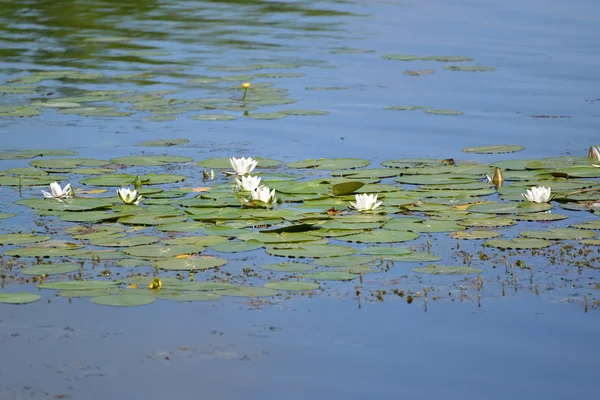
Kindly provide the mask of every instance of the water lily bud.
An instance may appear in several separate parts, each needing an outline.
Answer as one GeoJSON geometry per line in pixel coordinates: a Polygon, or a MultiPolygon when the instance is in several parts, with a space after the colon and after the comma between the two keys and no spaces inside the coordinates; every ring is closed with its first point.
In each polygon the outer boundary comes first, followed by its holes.
{"type": "Polygon", "coordinates": [[[502,173],[500,169],[498,168],[496,168],[494,174],[492,178],[492,182],[497,185],[501,185],[503,182],[504,181],[502,173]]]}
{"type": "Polygon", "coordinates": [[[140,176],[138,175],[137,175],[134,181],[134,185],[136,190],[140,190],[142,187],[142,181],[140,176]]]}

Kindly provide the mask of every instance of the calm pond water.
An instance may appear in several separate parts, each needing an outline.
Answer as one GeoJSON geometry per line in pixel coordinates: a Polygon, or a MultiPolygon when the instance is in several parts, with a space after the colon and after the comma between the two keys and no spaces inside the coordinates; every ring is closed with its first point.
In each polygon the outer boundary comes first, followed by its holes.
{"type": "MultiPolygon", "coordinates": [[[[600,44],[600,3],[592,1],[361,1],[285,2],[263,1],[102,1],[46,1],[0,2],[0,152],[31,149],[69,149],[84,157],[107,159],[150,152],[202,159],[246,155],[290,161],[322,157],[353,157],[378,161],[414,157],[451,158],[483,162],[586,154],[590,145],[598,145],[600,44]],[[492,144],[518,144],[526,148],[517,154],[466,154],[461,148],[492,144]],[[185,137],[190,144],[155,150],[137,145],[140,141],[185,137]],[[385,110],[394,106],[426,106],[434,109],[462,111],[462,115],[442,115],[420,111],[385,110]],[[248,105],[240,105],[241,82],[251,81],[248,105]],[[495,70],[471,72],[447,70],[451,66],[491,67],[495,70]],[[420,59],[427,56],[473,58],[469,61],[420,59]],[[294,114],[327,111],[327,115],[270,114],[288,110],[294,114]],[[1,116],[10,112],[35,114],[27,118],[1,116]],[[51,79],[39,71],[64,71],[51,79]],[[212,121],[214,114],[236,119],[212,121]],[[422,57],[409,62],[397,55],[422,57]],[[64,103],[79,103],[77,113],[64,103]]],[[[566,267],[563,275],[550,282],[556,291],[535,293],[527,270],[519,275],[523,284],[505,288],[491,278],[481,299],[472,290],[462,299],[459,291],[477,286],[477,280],[435,280],[455,294],[437,302],[388,296],[384,302],[352,299],[354,284],[337,285],[320,297],[297,296],[270,304],[235,298],[182,304],[164,301],[133,308],[100,307],[84,299],[53,299],[22,306],[0,305],[0,399],[82,399],[245,398],[334,398],[414,399],[444,398],[529,399],[596,398],[600,387],[596,378],[600,326],[597,307],[584,311],[582,292],[598,299],[598,270],[566,267]]],[[[0,221],[3,234],[32,228],[31,214],[0,221]]],[[[0,212],[17,212],[15,190],[0,187],[0,212]]],[[[28,166],[28,160],[0,160],[0,170],[28,166]]],[[[450,255],[453,244],[436,235],[437,252],[450,255]]],[[[432,281],[406,278],[416,291],[432,281]]],[[[9,291],[26,290],[33,285],[7,285],[9,291]]],[[[201,168],[192,184],[202,185],[201,168]]]]}

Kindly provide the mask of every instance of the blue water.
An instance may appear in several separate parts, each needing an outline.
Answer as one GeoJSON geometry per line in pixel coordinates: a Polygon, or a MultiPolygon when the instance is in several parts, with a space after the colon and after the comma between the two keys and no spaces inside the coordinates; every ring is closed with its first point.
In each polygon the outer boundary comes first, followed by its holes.
{"type": "MultiPolygon", "coordinates": [[[[507,158],[535,158],[568,154],[585,155],[590,145],[599,145],[597,128],[600,114],[600,88],[600,3],[595,1],[386,1],[324,2],[317,5],[365,15],[348,17],[309,17],[296,15],[256,14],[248,7],[206,2],[174,2],[173,10],[201,10],[207,16],[232,18],[222,29],[233,29],[233,37],[283,44],[281,49],[264,47],[249,51],[228,44],[199,41],[204,26],[149,17],[167,13],[167,2],[139,17],[137,13],[112,18],[120,29],[152,30],[163,35],[139,34],[139,41],[168,49],[171,59],[199,75],[207,74],[206,65],[242,65],[253,60],[308,59],[313,64],[285,72],[303,72],[307,76],[276,81],[297,103],[284,107],[265,107],[268,112],[283,108],[329,110],[326,117],[293,117],[269,121],[240,118],[234,121],[208,122],[190,120],[184,116],[173,122],[145,122],[140,115],[124,118],[89,118],[56,114],[52,109],[30,119],[0,119],[0,149],[73,148],[83,157],[108,158],[140,152],[138,141],[173,137],[188,138],[192,145],[168,150],[172,154],[190,155],[196,159],[244,154],[288,160],[323,157],[359,157],[377,161],[406,157],[436,157],[490,161],[507,158]],[[473,64],[496,67],[497,71],[472,73],[445,71],[446,63],[382,60],[384,54],[454,55],[475,57],[473,64]],[[460,148],[488,144],[521,144],[527,148],[516,155],[466,155],[460,148]],[[464,116],[437,116],[415,111],[387,111],[382,108],[394,105],[424,105],[464,111],[464,116]],[[375,51],[355,54],[331,54],[341,46],[375,51]],[[432,74],[413,78],[402,71],[435,68],[432,74]],[[332,24],[326,30],[311,32],[305,26],[316,21],[332,24]],[[347,90],[305,90],[312,86],[344,86],[347,90]],[[566,118],[535,118],[531,115],[570,116],[566,118]],[[281,26],[260,26],[270,21],[281,21],[281,26]],[[258,24],[243,25],[253,14],[258,24]]],[[[123,309],[96,306],[84,299],[44,301],[21,307],[0,306],[0,399],[47,399],[62,394],[81,399],[243,398],[248,399],[401,399],[507,399],[596,399],[600,388],[596,377],[600,328],[597,308],[585,313],[582,306],[524,292],[518,296],[483,298],[479,308],[476,300],[429,302],[426,313],[421,299],[410,305],[400,298],[379,303],[363,302],[361,310],[352,300],[329,297],[295,299],[255,309],[238,299],[224,299],[214,304],[177,304],[159,301],[151,306],[123,309]]],[[[51,68],[29,52],[0,62],[0,78],[7,79],[33,68],[51,68]]],[[[145,66],[92,58],[81,62],[86,68],[130,73],[145,66]]],[[[13,25],[31,36],[31,47],[62,48],[26,23],[13,25]]],[[[91,37],[94,31],[81,28],[70,33],[91,37]]],[[[183,86],[187,96],[200,96],[203,92],[183,86]]],[[[150,90],[179,87],[163,81],[150,90]]],[[[0,161],[1,169],[28,164],[0,161]]],[[[1,47],[21,46],[4,39],[1,47]]]]}

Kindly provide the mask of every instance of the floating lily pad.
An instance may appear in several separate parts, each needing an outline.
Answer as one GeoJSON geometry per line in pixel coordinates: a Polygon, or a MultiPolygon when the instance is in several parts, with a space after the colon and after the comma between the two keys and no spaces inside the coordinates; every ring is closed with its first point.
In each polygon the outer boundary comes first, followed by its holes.
{"type": "Polygon", "coordinates": [[[213,250],[218,252],[233,253],[251,251],[264,247],[264,243],[254,240],[247,240],[249,241],[228,242],[211,246],[213,250]]]}
{"type": "Polygon", "coordinates": [[[20,273],[27,275],[52,275],[59,274],[68,273],[79,270],[80,265],[68,263],[59,263],[55,264],[42,264],[26,267],[21,268],[20,273]]]}
{"type": "Polygon", "coordinates": [[[457,222],[457,225],[468,227],[498,227],[511,226],[517,224],[517,222],[511,218],[497,217],[495,218],[467,218],[463,220],[457,222]]]}
{"type": "Polygon", "coordinates": [[[40,295],[24,292],[14,292],[12,293],[0,293],[0,303],[9,304],[26,304],[35,302],[41,299],[40,295]]]}
{"type": "Polygon", "coordinates": [[[277,282],[269,282],[265,283],[264,287],[277,290],[290,291],[300,291],[315,290],[320,288],[320,284],[312,282],[292,281],[279,281],[277,282]]]}
{"type": "Polygon", "coordinates": [[[313,110],[302,110],[299,109],[295,110],[288,110],[280,111],[280,113],[288,115],[299,116],[318,116],[327,115],[331,114],[327,111],[313,110]]]}
{"type": "Polygon", "coordinates": [[[175,138],[175,139],[153,140],[140,142],[139,144],[140,146],[151,147],[168,147],[187,144],[189,141],[188,139],[180,138],[175,138]]]}
{"type": "Polygon", "coordinates": [[[52,238],[49,236],[32,234],[20,233],[16,233],[14,234],[8,234],[0,235],[0,245],[17,245],[35,243],[47,241],[52,238]]]}
{"type": "Polygon", "coordinates": [[[164,300],[169,300],[181,302],[213,301],[221,299],[221,294],[210,292],[184,292],[174,291],[160,290],[153,294],[156,298],[164,300]]]}
{"type": "Polygon", "coordinates": [[[223,296],[244,297],[271,297],[277,295],[279,292],[276,290],[270,288],[262,287],[244,286],[240,286],[233,289],[229,289],[220,291],[218,293],[223,296]]]}
{"type": "Polygon", "coordinates": [[[487,66],[450,66],[443,69],[445,69],[451,71],[455,71],[474,72],[483,72],[492,71],[496,70],[496,68],[487,66]]]}
{"type": "Polygon", "coordinates": [[[304,275],[304,278],[309,279],[329,281],[347,281],[355,279],[357,276],[347,271],[317,271],[310,274],[304,275]]]}
{"type": "Polygon", "coordinates": [[[432,109],[434,107],[428,106],[410,105],[408,106],[391,106],[383,108],[385,110],[403,111],[424,110],[432,109]]]}
{"type": "Polygon", "coordinates": [[[12,213],[0,213],[0,220],[2,219],[6,219],[11,218],[16,216],[16,214],[12,213]]]}
{"type": "Polygon", "coordinates": [[[354,248],[345,246],[314,244],[290,244],[286,245],[281,244],[265,248],[267,253],[275,256],[307,258],[335,257],[352,254],[356,252],[354,248]]]}
{"type": "Polygon", "coordinates": [[[211,121],[229,121],[234,120],[237,118],[235,116],[222,114],[204,114],[200,115],[190,116],[189,118],[194,120],[211,121]]]}
{"type": "Polygon", "coordinates": [[[463,113],[465,112],[459,110],[445,109],[428,109],[424,110],[424,112],[429,114],[442,115],[448,115],[457,116],[465,114],[463,113]]]}
{"type": "Polygon", "coordinates": [[[474,240],[485,239],[491,239],[500,236],[500,233],[492,231],[484,230],[474,230],[468,232],[464,231],[454,232],[450,233],[449,236],[458,239],[474,240]]]}
{"type": "Polygon", "coordinates": [[[552,204],[544,203],[539,203],[541,204],[526,202],[518,202],[520,203],[513,202],[509,203],[503,202],[489,202],[487,203],[470,205],[467,209],[470,212],[500,214],[512,214],[535,213],[547,211],[553,208],[552,204]]]}
{"type": "Polygon", "coordinates": [[[390,55],[382,55],[381,57],[388,60],[401,61],[410,61],[419,60],[420,58],[421,57],[415,55],[397,54],[392,54],[390,55]]]}
{"type": "MultiPolygon", "coordinates": [[[[85,185],[119,187],[133,185],[136,178],[136,175],[124,174],[110,174],[101,176],[86,178],[80,181],[85,185]]],[[[140,177],[143,185],[155,185],[180,182],[186,179],[184,176],[167,174],[147,174],[140,177]]]]}
{"type": "Polygon", "coordinates": [[[287,117],[287,115],[283,113],[275,112],[271,112],[273,113],[251,113],[245,116],[248,118],[263,120],[270,120],[279,119],[287,117]]]}
{"type": "Polygon", "coordinates": [[[117,288],[120,282],[109,281],[65,281],[61,282],[50,282],[39,284],[38,287],[42,289],[65,290],[90,290],[117,288]]]}
{"type": "Polygon", "coordinates": [[[596,219],[598,220],[586,221],[584,223],[574,224],[571,226],[574,228],[581,229],[600,230],[600,220],[596,219]]]}
{"type": "Polygon", "coordinates": [[[375,262],[375,257],[371,256],[364,256],[348,255],[350,256],[328,257],[319,259],[314,261],[314,263],[320,266],[335,267],[345,267],[359,265],[367,264],[375,262]]]}
{"type": "Polygon", "coordinates": [[[449,62],[460,62],[473,61],[473,58],[464,56],[425,56],[420,58],[422,59],[420,60],[427,61],[449,62]]]}
{"type": "Polygon", "coordinates": [[[345,182],[337,184],[332,187],[332,191],[334,195],[339,196],[341,196],[353,193],[357,190],[364,186],[364,182],[353,182],[349,181],[351,182],[345,182]]]}
{"type": "Polygon", "coordinates": [[[419,235],[413,232],[400,231],[384,230],[377,230],[358,234],[339,237],[338,240],[361,243],[392,243],[409,241],[417,239],[419,235]]]}
{"type": "Polygon", "coordinates": [[[413,271],[420,273],[438,275],[457,275],[474,274],[478,274],[482,272],[482,269],[465,266],[440,266],[431,264],[426,267],[419,267],[413,268],[413,271]]]}
{"type": "Polygon", "coordinates": [[[106,296],[106,295],[94,297],[91,298],[91,301],[96,304],[108,306],[127,307],[141,306],[154,303],[157,299],[154,297],[149,295],[137,294],[130,294],[125,293],[121,294],[113,295],[106,296]]]}
{"type": "MultiPolygon", "coordinates": [[[[211,158],[198,162],[198,165],[201,167],[213,169],[231,169],[230,158],[211,158]]],[[[258,161],[257,168],[271,168],[279,166],[283,163],[277,160],[267,158],[255,157],[254,156],[254,160],[258,161]]]]}
{"type": "Polygon", "coordinates": [[[512,239],[492,239],[484,243],[485,246],[489,246],[504,249],[535,249],[549,247],[552,243],[548,241],[543,239],[525,238],[516,238],[512,239]]]}
{"type": "Polygon", "coordinates": [[[111,163],[116,164],[123,164],[129,166],[160,166],[167,165],[173,163],[184,163],[193,161],[193,159],[189,157],[179,156],[126,156],[128,157],[115,158],[111,160],[111,163]]]}
{"type": "Polygon", "coordinates": [[[346,158],[342,158],[330,159],[322,158],[317,160],[313,159],[309,159],[303,161],[291,162],[285,165],[291,168],[315,168],[323,170],[332,170],[351,169],[364,167],[369,165],[371,163],[366,160],[346,158]]]}
{"type": "MultiPolygon", "coordinates": [[[[419,252],[414,252],[411,254],[405,255],[393,258],[394,262],[431,262],[438,261],[442,259],[442,257],[431,253],[419,252]]],[[[384,260],[385,258],[388,256],[384,256],[384,260]]]]}
{"type": "Polygon", "coordinates": [[[363,248],[358,251],[362,254],[366,254],[376,256],[402,256],[407,255],[412,253],[411,249],[407,247],[403,247],[393,246],[395,247],[387,246],[371,246],[369,247],[363,248]]]}
{"type": "Polygon", "coordinates": [[[197,270],[204,270],[218,267],[227,264],[226,260],[220,258],[209,256],[191,256],[170,258],[159,261],[156,264],[158,268],[168,270],[186,270],[190,271],[197,270]]]}
{"type": "Polygon", "coordinates": [[[462,151],[469,153],[484,154],[496,154],[511,153],[521,151],[525,148],[519,145],[487,145],[485,146],[479,146],[467,148],[463,148],[462,151]]]}
{"type": "Polygon", "coordinates": [[[285,263],[271,264],[266,264],[261,266],[261,269],[276,272],[298,273],[307,272],[312,270],[316,268],[314,265],[302,263],[290,262],[283,262],[285,263]]]}
{"type": "Polygon", "coordinates": [[[573,228],[551,228],[547,231],[522,231],[521,236],[528,238],[544,239],[551,240],[576,240],[594,238],[596,235],[596,233],[591,231],[573,228]]]}
{"type": "Polygon", "coordinates": [[[533,213],[517,214],[511,217],[515,220],[520,221],[555,221],[567,219],[567,215],[561,214],[552,213],[544,212],[540,212],[538,213],[533,213]]]}
{"type": "Polygon", "coordinates": [[[183,244],[179,245],[167,246],[154,244],[150,245],[147,245],[131,247],[123,250],[124,253],[136,257],[153,259],[154,258],[164,259],[167,258],[200,253],[205,250],[205,247],[198,245],[187,245],[183,244]]]}
{"type": "Polygon", "coordinates": [[[139,236],[114,238],[110,237],[98,238],[90,240],[90,244],[97,246],[106,247],[129,247],[143,245],[147,245],[155,243],[161,239],[157,237],[149,235],[141,235],[139,236]]]}
{"type": "Polygon", "coordinates": [[[106,222],[111,221],[115,221],[122,217],[128,215],[126,214],[109,212],[103,211],[87,211],[85,212],[79,212],[77,213],[71,212],[60,214],[59,219],[63,221],[73,222],[88,223],[106,222]]]}

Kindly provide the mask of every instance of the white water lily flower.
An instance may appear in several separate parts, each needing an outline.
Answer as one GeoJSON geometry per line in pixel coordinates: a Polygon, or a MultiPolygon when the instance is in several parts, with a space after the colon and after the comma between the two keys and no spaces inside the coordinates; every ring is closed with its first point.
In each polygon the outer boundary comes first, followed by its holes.
{"type": "Polygon", "coordinates": [[[252,176],[241,176],[241,180],[237,178],[236,179],[239,188],[244,191],[251,191],[258,188],[260,184],[261,179],[260,177],[252,176]]]}
{"type": "Polygon", "coordinates": [[[257,165],[258,161],[254,160],[250,157],[246,158],[241,158],[237,159],[233,157],[229,160],[232,167],[237,175],[245,175],[249,174],[254,170],[257,165]]]}
{"type": "Polygon", "coordinates": [[[50,186],[51,193],[41,190],[45,198],[49,198],[60,199],[69,198],[73,196],[73,190],[69,182],[63,189],[58,182],[52,182],[50,186]]]}
{"type": "Polygon", "coordinates": [[[122,202],[129,205],[139,205],[140,200],[142,200],[142,196],[138,196],[138,192],[135,190],[131,190],[128,188],[121,188],[117,190],[117,193],[122,202]]]}
{"type": "Polygon", "coordinates": [[[546,203],[550,201],[551,197],[551,188],[549,187],[538,186],[527,189],[527,193],[522,195],[525,199],[531,202],[536,203],[546,203]]]}
{"type": "Polygon", "coordinates": [[[382,203],[380,200],[378,203],[377,199],[378,195],[376,194],[368,195],[370,194],[356,194],[355,196],[356,202],[350,202],[351,207],[358,211],[362,211],[373,210],[380,206],[382,203]]]}
{"type": "Polygon", "coordinates": [[[259,187],[252,190],[251,193],[252,200],[258,200],[263,202],[267,204],[269,204],[275,201],[275,190],[270,190],[268,187],[263,185],[259,187]]]}
{"type": "Polygon", "coordinates": [[[600,161],[600,147],[598,148],[591,146],[589,150],[588,157],[600,161]]]}

